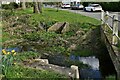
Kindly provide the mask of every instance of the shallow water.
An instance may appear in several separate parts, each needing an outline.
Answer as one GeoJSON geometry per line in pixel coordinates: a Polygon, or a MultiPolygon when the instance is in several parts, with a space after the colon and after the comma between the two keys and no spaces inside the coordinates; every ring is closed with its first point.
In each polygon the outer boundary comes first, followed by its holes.
{"type": "Polygon", "coordinates": [[[79,61],[84,63],[82,64],[86,64],[90,66],[91,66],[91,68],[95,70],[99,70],[99,59],[94,56],[84,57],[77,56],[71,55],[70,58],[72,60],[78,60],[79,61]]]}
{"type": "Polygon", "coordinates": [[[90,68],[84,69],[86,68],[78,70],[80,71],[80,76],[81,78],[90,79],[98,80],[102,78],[101,72],[99,70],[99,65],[100,67],[99,63],[99,59],[94,56],[84,57],[76,56],[72,55],[71,54],[70,59],[74,61],[75,60],[82,62],[84,64],[86,64],[90,66],[90,68]]]}

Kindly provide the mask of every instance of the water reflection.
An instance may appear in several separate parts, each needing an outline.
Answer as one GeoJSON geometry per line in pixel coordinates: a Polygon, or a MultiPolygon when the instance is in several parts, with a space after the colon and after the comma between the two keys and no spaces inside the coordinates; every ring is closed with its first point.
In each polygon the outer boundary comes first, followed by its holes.
{"type": "Polygon", "coordinates": [[[91,68],[95,70],[99,70],[99,61],[96,57],[95,59],[95,56],[91,56],[93,57],[79,57],[79,61],[83,62],[85,64],[89,64],[87,65],[91,66],[91,68]]]}
{"type": "Polygon", "coordinates": [[[99,70],[99,59],[97,58],[94,57],[96,56],[83,57],[71,55],[70,58],[72,60],[77,60],[81,62],[83,62],[83,64],[87,64],[87,65],[91,66],[91,68],[95,70],[99,70]]]}
{"type": "Polygon", "coordinates": [[[70,59],[75,61],[76,60],[82,62],[84,64],[86,64],[90,66],[91,67],[86,69],[82,69],[78,70],[80,71],[80,74],[81,78],[90,79],[98,80],[102,78],[101,73],[99,70],[99,59],[94,56],[84,57],[76,56],[72,55],[71,54],[70,59]]]}
{"type": "Polygon", "coordinates": [[[100,71],[99,70],[87,69],[81,69],[80,72],[80,78],[83,79],[88,79],[97,80],[101,80],[102,77],[100,71]]]}

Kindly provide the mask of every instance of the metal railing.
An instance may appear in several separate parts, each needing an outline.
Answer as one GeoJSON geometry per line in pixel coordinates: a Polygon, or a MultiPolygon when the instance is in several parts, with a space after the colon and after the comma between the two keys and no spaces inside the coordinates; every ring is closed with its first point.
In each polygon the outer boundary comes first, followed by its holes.
{"type": "Polygon", "coordinates": [[[102,20],[101,24],[104,31],[106,33],[112,34],[111,40],[111,44],[114,45],[119,45],[120,41],[119,32],[118,27],[120,26],[118,25],[120,22],[120,20],[118,20],[118,15],[117,14],[115,15],[110,15],[110,14],[107,10],[105,13],[102,9],[101,14],[101,22],[102,20]],[[111,26],[108,22],[110,18],[111,19],[113,20],[109,23],[113,23],[112,24],[111,26]]]}

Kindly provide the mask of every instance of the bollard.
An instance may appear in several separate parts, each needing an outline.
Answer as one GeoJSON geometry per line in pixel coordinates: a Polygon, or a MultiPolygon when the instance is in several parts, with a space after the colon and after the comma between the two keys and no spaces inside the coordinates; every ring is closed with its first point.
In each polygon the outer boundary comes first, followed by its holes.
{"type": "Polygon", "coordinates": [[[74,78],[79,79],[79,73],[78,66],[72,65],[71,68],[72,69],[75,71],[75,75],[74,78]]]}

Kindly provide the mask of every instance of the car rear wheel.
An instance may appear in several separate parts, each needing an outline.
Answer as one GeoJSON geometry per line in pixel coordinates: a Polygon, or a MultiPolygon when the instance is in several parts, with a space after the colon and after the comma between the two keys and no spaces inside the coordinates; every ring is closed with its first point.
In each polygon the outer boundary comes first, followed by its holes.
{"type": "Polygon", "coordinates": [[[85,11],[86,11],[86,8],[82,9],[85,11]]]}
{"type": "Polygon", "coordinates": [[[93,12],[93,9],[91,9],[91,12],[93,12]]]}

